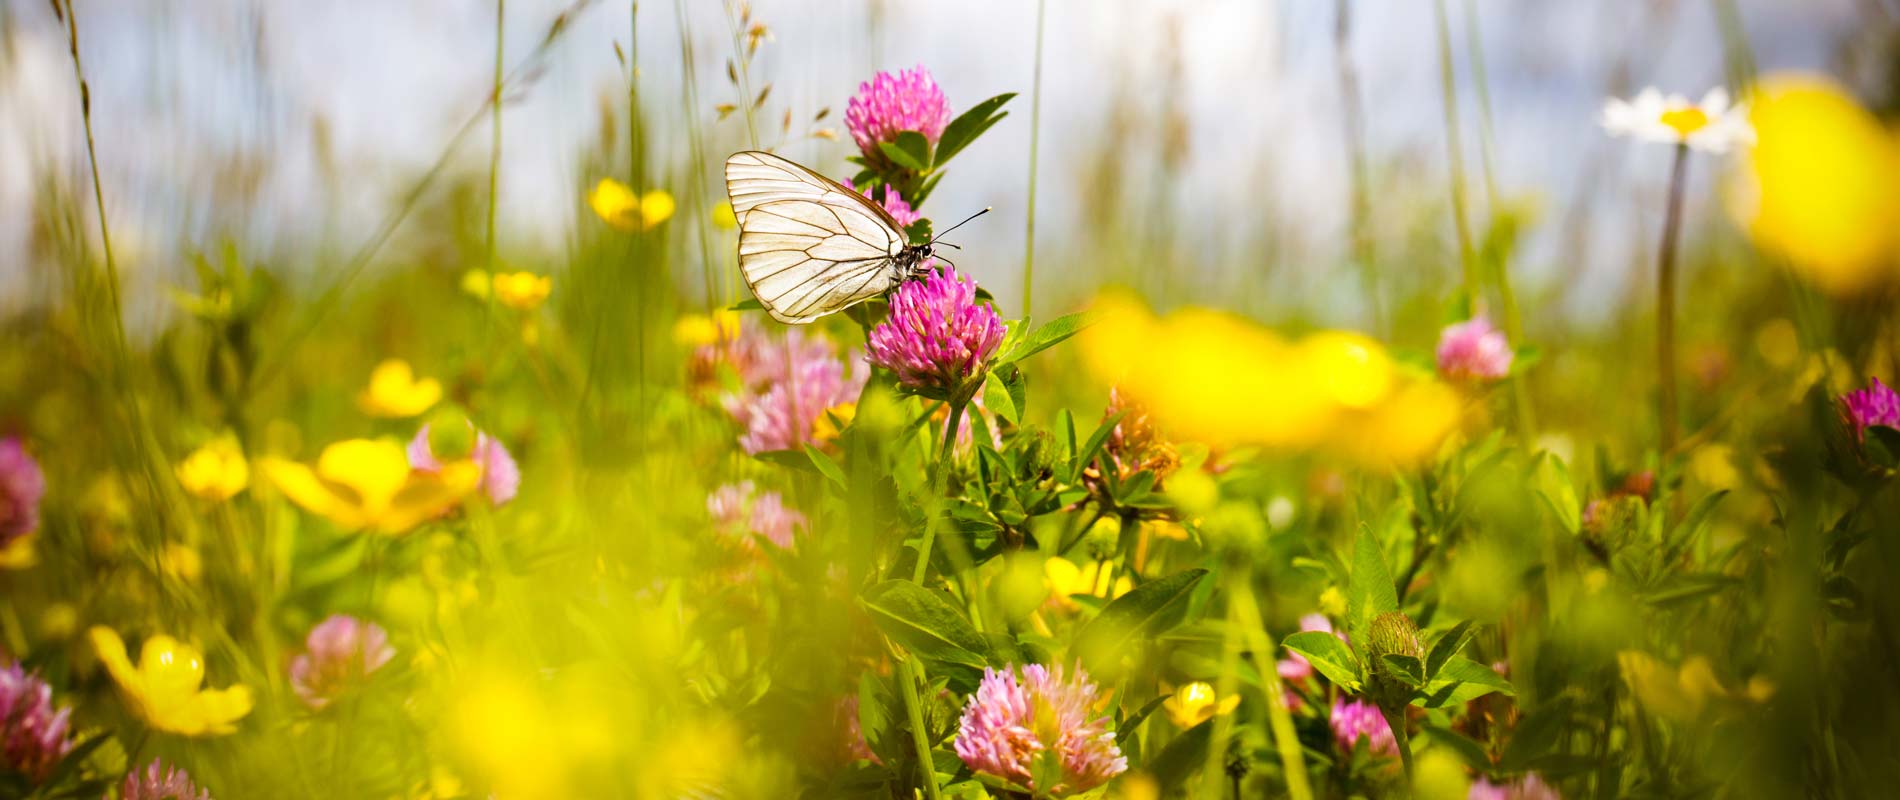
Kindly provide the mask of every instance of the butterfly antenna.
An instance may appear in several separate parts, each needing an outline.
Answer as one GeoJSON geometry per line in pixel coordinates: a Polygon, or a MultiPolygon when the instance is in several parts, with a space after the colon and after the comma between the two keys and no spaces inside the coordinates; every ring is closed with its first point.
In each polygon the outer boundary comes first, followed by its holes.
{"type": "Polygon", "coordinates": [[[962,248],[960,246],[953,243],[946,242],[936,243],[933,240],[933,243],[945,247],[955,248],[960,250],[962,248]]]}
{"type": "Polygon", "coordinates": [[[962,221],[940,233],[936,234],[931,241],[932,245],[944,236],[978,217],[991,211],[993,207],[987,207],[984,209],[974,214],[962,221]]]}

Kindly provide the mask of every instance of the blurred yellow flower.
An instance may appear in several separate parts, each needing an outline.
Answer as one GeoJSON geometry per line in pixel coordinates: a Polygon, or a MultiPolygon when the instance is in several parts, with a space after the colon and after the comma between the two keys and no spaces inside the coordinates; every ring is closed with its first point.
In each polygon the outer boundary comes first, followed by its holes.
{"type": "Polygon", "coordinates": [[[215,502],[227,500],[245,489],[249,479],[249,465],[235,437],[227,433],[208,442],[190,454],[176,466],[175,473],[181,485],[188,493],[203,499],[215,502]]]}
{"type": "Polygon", "coordinates": [[[1332,617],[1345,616],[1347,601],[1343,592],[1336,586],[1330,586],[1323,591],[1318,599],[1318,607],[1322,613],[1332,617]]]}
{"type": "Polygon", "coordinates": [[[1740,471],[1734,466],[1734,448],[1725,444],[1709,444],[1696,449],[1692,455],[1689,470],[1690,475],[1698,482],[1714,491],[1731,490],[1739,487],[1741,480],[1740,471]]]}
{"type": "Polygon", "coordinates": [[[676,204],[672,196],[664,190],[654,189],[638,195],[627,185],[611,178],[602,178],[588,196],[589,204],[601,219],[614,227],[624,230],[650,230],[670,218],[676,210],[676,204]]]}
{"type": "Polygon", "coordinates": [[[1133,589],[1132,580],[1124,573],[1114,580],[1113,592],[1108,591],[1109,572],[1102,568],[1102,562],[1093,562],[1081,567],[1062,557],[1052,557],[1044,563],[1044,578],[1049,590],[1049,599],[1063,609],[1073,611],[1079,609],[1079,605],[1072,599],[1072,595],[1091,595],[1113,600],[1133,589]]]}
{"type": "Polygon", "coordinates": [[[364,412],[373,416],[387,418],[405,418],[417,416],[429,409],[441,398],[442,390],[437,380],[426,378],[418,380],[409,364],[401,359],[389,359],[379,363],[372,372],[369,385],[357,398],[358,405],[364,412]]]}
{"type": "Polygon", "coordinates": [[[674,325],[673,334],[675,341],[687,347],[695,347],[733,340],[739,335],[742,317],[738,312],[721,309],[708,315],[686,314],[679,317],[674,325]]]}
{"type": "Polygon", "coordinates": [[[393,441],[356,439],[333,443],[324,449],[314,469],[296,462],[273,458],[260,460],[260,469],[284,495],[300,506],[348,530],[367,528],[384,534],[400,534],[456,505],[461,499],[480,484],[481,468],[473,462],[464,460],[445,463],[436,471],[412,470],[403,447],[393,441]]]}
{"type": "Polygon", "coordinates": [[[1720,682],[1709,659],[1700,655],[1691,656],[1683,661],[1679,668],[1673,668],[1640,651],[1621,651],[1617,655],[1621,676],[1648,711],[1679,722],[1696,721],[1712,700],[1728,700],[1761,703],[1772,697],[1775,688],[1772,683],[1758,676],[1747,681],[1739,691],[1730,691],[1720,682]]]}
{"type": "Polygon", "coordinates": [[[1800,356],[1800,344],[1798,331],[1792,322],[1784,318],[1775,318],[1762,325],[1755,338],[1756,350],[1768,364],[1779,369],[1786,369],[1794,365],[1800,356]]]}
{"type": "Polygon", "coordinates": [[[1327,450],[1374,467],[1404,466],[1433,456],[1439,444],[1458,427],[1462,405],[1456,393],[1426,373],[1401,370],[1381,344],[1363,335],[1346,331],[1321,331],[1292,342],[1239,316],[1201,308],[1185,308],[1157,318],[1137,297],[1111,291],[1093,304],[1099,321],[1078,337],[1083,359],[1097,375],[1149,409],[1161,426],[1177,439],[1227,446],[1255,445],[1290,451],[1327,450]]]}
{"type": "Polygon", "coordinates": [[[552,287],[551,277],[537,275],[530,272],[497,273],[492,279],[492,287],[496,300],[507,307],[521,311],[530,311],[536,308],[550,295],[552,287]]]}
{"type": "Polygon", "coordinates": [[[20,570],[30,568],[38,564],[36,544],[40,532],[36,529],[16,538],[0,549],[0,569],[11,570],[20,570]]]}
{"type": "Polygon", "coordinates": [[[197,549],[189,545],[177,542],[173,542],[166,545],[160,554],[159,563],[164,572],[180,581],[187,583],[194,583],[201,577],[203,570],[202,557],[197,549]]]}
{"type": "Polygon", "coordinates": [[[714,226],[726,231],[737,227],[736,215],[729,201],[723,201],[712,208],[711,216],[714,226]]]}
{"type": "Polygon", "coordinates": [[[1792,269],[1830,294],[1850,294],[1877,282],[1896,260],[1896,244],[1900,242],[1900,194],[1892,189],[1900,180],[1900,150],[1875,116],[1860,106],[1846,91],[1827,78],[1793,74],[1770,75],[1761,82],[1750,112],[1758,139],[1743,168],[1728,185],[1728,208],[1760,248],[1784,258],[1792,269]]]}
{"type": "Polygon", "coordinates": [[[1238,706],[1240,699],[1238,694],[1217,699],[1217,693],[1213,686],[1205,682],[1193,682],[1180,687],[1163,702],[1163,707],[1175,725],[1185,730],[1219,715],[1229,714],[1238,706]]]}
{"type": "Polygon", "coordinates": [[[251,712],[253,701],[250,688],[236,683],[224,689],[203,689],[205,667],[200,650],[166,635],[155,635],[145,640],[137,666],[129,660],[123,639],[109,628],[94,625],[88,633],[96,653],[138,715],[156,729],[187,736],[223,735],[235,731],[235,722],[251,712]]]}
{"type": "Polygon", "coordinates": [[[822,445],[836,440],[844,427],[848,427],[856,416],[857,406],[856,402],[845,402],[827,408],[814,420],[812,428],[812,437],[815,443],[822,445]]]}
{"type": "Polygon", "coordinates": [[[485,270],[477,269],[469,269],[462,276],[459,284],[461,291],[478,299],[486,300],[489,296],[491,281],[489,274],[485,270]]]}

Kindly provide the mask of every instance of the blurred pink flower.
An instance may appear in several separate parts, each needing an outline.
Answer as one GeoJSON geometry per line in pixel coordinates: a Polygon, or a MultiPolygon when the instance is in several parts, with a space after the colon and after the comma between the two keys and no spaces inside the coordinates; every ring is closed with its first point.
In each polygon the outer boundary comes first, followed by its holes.
{"type": "Polygon", "coordinates": [[[1051,672],[1033,663],[1017,669],[999,671],[986,668],[983,680],[964,708],[954,746],[959,757],[974,771],[1002,778],[1038,794],[1059,796],[1088,791],[1127,770],[1127,761],[1115,743],[1115,734],[1108,729],[1109,717],[1096,710],[1099,690],[1079,667],[1067,681],[1060,666],[1051,672]],[[1055,786],[1036,786],[1032,774],[1033,766],[1045,750],[1055,750],[1063,773],[1055,786]]]}
{"type": "Polygon", "coordinates": [[[994,308],[975,302],[975,281],[967,281],[952,268],[942,267],[919,280],[904,283],[891,295],[889,316],[869,333],[867,360],[873,365],[892,371],[905,386],[947,395],[974,391],[973,381],[979,386],[989,358],[994,355],[1007,330],[994,308]]]}
{"type": "Polygon", "coordinates": [[[1900,429],[1900,393],[1885,385],[1876,376],[1869,387],[1844,394],[1840,400],[1847,419],[1853,426],[1858,437],[1864,440],[1866,429],[1873,426],[1881,426],[1900,429]]]}
{"type": "Polygon", "coordinates": [[[733,362],[746,388],[743,392],[729,393],[721,398],[722,407],[745,429],[738,442],[747,453],[793,449],[813,441],[813,425],[827,408],[856,399],[869,375],[848,373],[846,362],[835,356],[831,344],[821,339],[806,339],[800,331],[790,331],[780,340],[742,334],[735,345],[733,362]]]}
{"type": "Polygon", "coordinates": [[[941,90],[926,69],[920,66],[896,73],[880,72],[870,81],[861,84],[859,91],[848,103],[845,113],[845,123],[860,151],[875,163],[885,158],[878,146],[880,142],[895,141],[899,133],[905,131],[918,131],[934,146],[951,119],[949,106],[941,90]]]}
{"type": "MultiPolygon", "coordinates": [[[[505,505],[517,495],[520,479],[519,468],[504,445],[487,434],[471,427],[476,437],[470,456],[482,469],[481,487],[484,493],[495,506],[505,505]]],[[[425,423],[411,440],[407,448],[408,461],[413,469],[432,473],[441,470],[441,462],[433,455],[429,439],[430,424],[425,423]]]]}
{"type": "Polygon", "coordinates": [[[1438,373],[1447,379],[1478,382],[1493,381],[1507,377],[1513,358],[1513,351],[1503,334],[1497,331],[1485,317],[1480,316],[1448,326],[1442,331],[1436,352],[1438,373]]]}
{"type": "Polygon", "coordinates": [[[45,488],[43,475],[37,462],[26,451],[18,437],[0,438],[0,548],[4,548],[15,539],[36,529],[39,521],[39,504],[45,488]]]}
{"type": "Polygon", "coordinates": [[[162,761],[154,759],[142,773],[135,768],[125,776],[120,793],[121,800],[212,800],[209,792],[196,786],[184,770],[164,765],[162,761]]]}
{"type": "Polygon", "coordinates": [[[1398,753],[1396,741],[1388,724],[1377,707],[1371,702],[1361,699],[1346,700],[1343,696],[1335,699],[1329,717],[1336,740],[1343,754],[1352,752],[1361,736],[1368,739],[1370,753],[1394,757],[1398,753]]]}
{"type": "Polygon", "coordinates": [[[0,671],[0,766],[24,776],[33,783],[43,782],[74,746],[68,737],[71,708],[54,711],[50,687],[36,675],[29,674],[16,662],[0,671]]]}
{"type": "Polygon", "coordinates": [[[343,614],[334,614],[310,630],[306,639],[307,652],[294,657],[288,669],[292,688],[306,705],[313,709],[323,709],[352,684],[383,667],[395,656],[395,649],[389,645],[386,632],[378,626],[343,614]]]}
{"type": "Polygon", "coordinates": [[[755,545],[748,533],[763,537],[781,549],[789,549],[794,546],[797,534],[805,530],[808,524],[804,515],[786,506],[778,492],[758,492],[750,480],[720,486],[709,495],[707,501],[708,512],[716,528],[730,534],[740,535],[741,547],[750,551],[755,545]]]}
{"type": "Polygon", "coordinates": [[[1533,774],[1527,774],[1515,781],[1503,784],[1493,784],[1486,778],[1481,777],[1471,785],[1466,800],[1561,800],[1561,796],[1554,788],[1543,782],[1540,776],[1533,774]]]}

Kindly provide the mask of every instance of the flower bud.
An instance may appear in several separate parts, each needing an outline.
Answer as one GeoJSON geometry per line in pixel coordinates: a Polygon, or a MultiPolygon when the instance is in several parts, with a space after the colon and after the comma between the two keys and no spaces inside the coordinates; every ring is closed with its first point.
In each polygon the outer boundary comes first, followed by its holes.
{"type": "Polygon", "coordinates": [[[1410,701],[1414,688],[1388,664],[1384,657],[1388,655],[1408,656],[1423,663],[1425,654],[1416,625],[1403,612],[1387,612],[1376,617],[1370,625],[1366,647],[1370,676],[1366,693],[1387,715],[1395,715],[1403,711],[1410,701]]]}

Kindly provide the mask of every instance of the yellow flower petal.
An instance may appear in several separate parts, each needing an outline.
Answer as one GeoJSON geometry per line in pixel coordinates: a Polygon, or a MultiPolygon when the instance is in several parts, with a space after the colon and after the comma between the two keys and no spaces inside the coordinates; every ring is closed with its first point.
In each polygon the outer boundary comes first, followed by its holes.
{"type": "Polygon", "coordinates": [[[338,518],[347,513],[347,503],[336,495],[333,489],[318,478],[316,472],[303,464],[276,458],[267,458],[259,461],[259,468],[277,489],[293,502],[311,513],[331,519],[346,528],[358,527],[360,523],[345,523],[338,518]]]}
{"type": "Polygon", "coordinates": [[[737,227],[736,216],[730,202],[722,202],[714,207],[711,213],[713,223],[715,227],[725,230],[729,230],[737,227]]]}
{"type": "Polygon", "coordinates": [[[417,416],[430,408],[440,399],[442,392],[440,384],[432,379],[417,379],[410,364],[399,359],[389,359],[380,363],[372,372],[369,386],[358,397],[358,403],[364,412],[374,416],[389,418],[403,418],[417,416]]]}
{"type": "Polygon", "coordinates": [[[402,488],[411,471],[405,450],[393,441],[355,439],[330,444],[320,455],[317,466],[317,476],[325,481],[347,487],[355,493],[356,504],[366,518],[374,519],[388,509],[392,500],[402,488]]]}
{"type": "Polygon", "coordinates": [[[496,300],[504,305],[519,311],[529,311],[539,306],[550,295],[552,287],[552,278],[524,271],[520,272],[498,274],[494,276],[492,284],[496,300]]]}
{"type": "Polygon", "coordinates": [[[227,434],[207,443],[193,452],[177,465],[175,472],[182,487],[193,495],[216,503],[230,498],[248,487],[249,466],[234,436],[227,434]]]}
{"type": "Polygon", "coordinates": [[[635,216],[639,210],[640,200],[628,186],[611,178],[602,178],[588,196],[589,204],[601,219],[614,227],[630,231],[636,227],[635,216]]]}
{"type": "Polygon", "coordinates": [[[391,500],[386,510],[374,521],[374,528],[382,533],[400,534],[452,508],[480,484],[481,467],[470,460],[448,463],[435,473],[415,472],[391,500]]]}
{"type": "Polygon", "coordinates": [[[116,682],[123,687],[142,687],[143,683],[142,677],[129,659],[125,645],[121,637],[114,631],[103,626],[94,626],[89,629],[88,634],[95,651],[102,663],[116,682]]]}
{"type": "Polygon", "coordinates": [[[665,190],[653,189],[640,196],[639,213],[642,230],[649,230],[664,222],[674,214],[676,207],[675,199],[665,190]]]}

